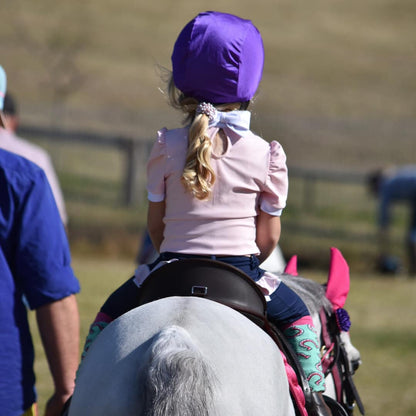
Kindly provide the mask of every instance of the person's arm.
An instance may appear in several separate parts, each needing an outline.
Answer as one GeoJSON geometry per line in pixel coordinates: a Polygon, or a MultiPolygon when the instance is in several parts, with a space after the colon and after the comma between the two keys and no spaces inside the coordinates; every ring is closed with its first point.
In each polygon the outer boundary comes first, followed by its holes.
{"type": "Polygon", "coordinates": [[[162,243],[165,225],[163,221],[165,214],[165,201],[157,202],[153,202],[149,201],[147,221],[147,226],[149,235],[156,250],[160,253],[160,247],[162,243]]]}
{"type": "Polygon", "coordinates": [[[260,255],[258,256],[260,263],[267,259],[272,252],[275,248],[279,240],[281,231],[281,224],[279,216],[273,216],[264,212],[260,210],[258,217],[257,215],[256,232],[256,243],[260,251],[260,255]]]}
{"type": "Polygon", "coordinates": [[[36,311],[37,323],[52,377],[54,385],[54,393],[47,403],[45,412],[45,416],[59,416],[67,399],[72,395],[75,384],[75,377],[79,362],[79,341],[80,325],[77,301],[75,295],[71,295],[62,299],[40,307],[36,311]]]}

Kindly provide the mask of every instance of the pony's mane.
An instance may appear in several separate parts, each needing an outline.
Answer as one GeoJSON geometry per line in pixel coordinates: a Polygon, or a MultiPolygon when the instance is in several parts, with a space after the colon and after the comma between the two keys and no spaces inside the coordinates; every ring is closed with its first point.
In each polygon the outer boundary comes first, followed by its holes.
{"type": "Polygon", "coordinates": [[[151,356],[145,388],[146,408],[144,414],[148,416],[162,416],[166,415],[175,416],[204,416],[213,415],[213,397],[216,378],[213,371],[192,340],[188,332],[179,326],[171,326],[162,330],[156,337],[151,350],[151,356]]]}
{"type": "Polygon", "coordinates": [[[311,315],[318,314],[323,307],[330,315],[332,312],[332,307],[331,303],[327,298],[325,294],[325,287],[322,285],[312,280],[304,278],[300,276],[296,276],[283,273],[280,277],[285,284],[299,295],[307,306],[311,315]]]}

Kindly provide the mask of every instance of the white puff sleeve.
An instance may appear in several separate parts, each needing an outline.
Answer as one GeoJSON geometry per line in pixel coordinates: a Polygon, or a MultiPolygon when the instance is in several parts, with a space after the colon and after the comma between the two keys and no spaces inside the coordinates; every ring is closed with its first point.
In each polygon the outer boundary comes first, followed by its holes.
{"type": "Polygon", "coordinates": [[[166,148],[165,135],[166,129],[163,129],[158,132],[157,140],[153,146],[147,165],[147,184],[148,200],[152,202],[162,202],[165,198],[165,184],[166,148]]]}
{"type": "Polygon", "coordinates": [[[288,190],[288,172],[286,162],[286,155],[281,145],[276,141],[272,141],[270,144],[270,151],[269,164],[267,176],[264,186],[264,188],[260,196],[260,209],[269,214],[275,216],[280,216],[283,209],[286,205],[288,190]]]}

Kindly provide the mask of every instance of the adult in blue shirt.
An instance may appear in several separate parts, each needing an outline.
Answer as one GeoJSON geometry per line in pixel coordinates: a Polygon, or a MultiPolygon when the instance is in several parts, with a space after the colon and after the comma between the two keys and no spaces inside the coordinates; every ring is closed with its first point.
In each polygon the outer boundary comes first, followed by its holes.
{"type": "MultiPolygon", "coordinates": [[[[28,322],[26,305],[35,310],[38,326],[54,384],[54,393],[47,403],[45,416],[59,416],[65,402],[73,392],[75,375],[79,359],[79,317],[75,293],[79,292],[79,283],[73,273],[70,263],[70,254],[66,233],[58,212],[51,189],[44,173],[38,166],[19,156],[0,149],[0,415],[5,416],[36,415],[36,404],[35,377],[33,368],[34,352],[28,322]]],[[[0,65],[0,92],[5,92],[5,73],[0,65]]],[[[1,116],[3,101],[0,93],[0,128],[3,128],[1,116]]]]}
{"type": "Polygon", "coordinates": [[[391,223],[392,213],[392,206],[398,202],[406,203],[410,207],[408,231],[405,239],[405,243],[408,257],[408,267],[409,275],[416,276],[416,165],[410,165],[397,168],[393,168],[376,171],[370,175],[370,183],[372,191],[378,196],[379,200],[378,217],[381,251],[381,262],[380,266],[386,271],[396,271],[398,262],[389,255],[390,246],[389,227],[391,223]]]}

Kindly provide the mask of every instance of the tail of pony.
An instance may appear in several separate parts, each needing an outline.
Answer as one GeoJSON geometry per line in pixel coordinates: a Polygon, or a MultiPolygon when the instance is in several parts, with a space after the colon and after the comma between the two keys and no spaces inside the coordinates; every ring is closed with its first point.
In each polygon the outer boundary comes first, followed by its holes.
{"type": "Polygon", "coordinates": [[[177,326],[172,326],[162,330],[157,336],[151,347],[151,357],[145,385],[146,408],[144,414],[148,416],[162,416],[166,415],[175,416],[207,416],[212,415],[213,391],[216,379],[213,371],[202,355],[186,330],[177,326]]]}

